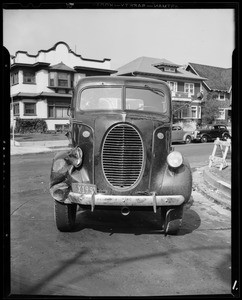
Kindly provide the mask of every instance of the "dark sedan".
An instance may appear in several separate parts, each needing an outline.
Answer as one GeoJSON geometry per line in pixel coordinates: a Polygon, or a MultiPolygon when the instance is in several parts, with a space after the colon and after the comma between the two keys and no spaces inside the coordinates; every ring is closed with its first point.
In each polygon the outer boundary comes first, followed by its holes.
{"type": "Polygon", "coordinates": [[[205,143],[209,141],[213,141],[217,138],[224,140],[226,140],[231,137],[227,128],[225,125],[220,125],[216,124],[218,125],[209,126],[208,128],[203,129],[199,129],[195,131],[194,137],[194,141],[199,141],[203,143],[205,143]]]}

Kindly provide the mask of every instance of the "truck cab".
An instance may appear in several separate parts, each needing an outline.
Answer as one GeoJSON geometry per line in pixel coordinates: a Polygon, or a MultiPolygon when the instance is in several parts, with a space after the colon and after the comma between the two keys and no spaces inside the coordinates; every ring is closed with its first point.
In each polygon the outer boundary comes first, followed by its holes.
{"type": "Polygon", "coordinates": [[[161,230],[166,234],[173,234],[178,232],[182,222],[184,204],[190,199],[192,187],[192,178],[191,171],[188,161],[178,152],[172,150],[171,143],[172,114],[171,107],[171,93],[168,85],[164,82],[159,80],[135,77],[115,76],[94,76],[81,79],[75,87],[70,110],[70,137],[72,149],[57,153],[52,162],[50,181],[50,192],[55,203],[55,215],[57,228],[61,231],[71,231],[75,227],[77,209],[92,210],[119,209],[123,215],[127,215],[134,210],[151,210],[155,213],[159,212],[161,216],[161,230]]]}

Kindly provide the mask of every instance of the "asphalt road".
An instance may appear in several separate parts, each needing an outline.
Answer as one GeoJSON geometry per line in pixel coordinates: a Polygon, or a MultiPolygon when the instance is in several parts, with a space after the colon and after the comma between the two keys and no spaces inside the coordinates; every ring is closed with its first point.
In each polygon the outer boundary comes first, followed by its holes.
{"type": "MultiPolygon", "coordinates": [[[[177,236],[165,236],[160,230],[160,219],[159,214],[139,212],[131,213],[126,218],[118,212],[79,212],[77,217],[78,225],[74,233],[61,233],[56,229],[53,214],[53,202],[48,190],[50,166],[54,153],[11,156],[11,294],[59,295],[100,296],[145,296],[231,294],[231,243],[230,212],[213,203],[194,190],[191,198],[185,210],[182,228],[177,236]]],[[[213,144],[194,144],[190,145],[172,145],[188,157],[192,167],[204,165],[212,151],[213,144]]]]}

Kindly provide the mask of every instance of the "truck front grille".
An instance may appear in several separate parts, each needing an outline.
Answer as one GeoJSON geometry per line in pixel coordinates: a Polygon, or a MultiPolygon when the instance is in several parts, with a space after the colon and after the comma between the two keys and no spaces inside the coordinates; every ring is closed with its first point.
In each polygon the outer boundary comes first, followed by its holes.
{"type": "Polygon", "coordinates": [[[125,189],[133,187],[137,182],[141,175],[144,157],[144,149],[142,140],[140,135],[136,129],[132,126],[128,124],[118,124],[111,129],[107,134],[104,140],[102,151],[102,161],[103,171],[107,181],[114,187],[121,189],[125,189]]]}

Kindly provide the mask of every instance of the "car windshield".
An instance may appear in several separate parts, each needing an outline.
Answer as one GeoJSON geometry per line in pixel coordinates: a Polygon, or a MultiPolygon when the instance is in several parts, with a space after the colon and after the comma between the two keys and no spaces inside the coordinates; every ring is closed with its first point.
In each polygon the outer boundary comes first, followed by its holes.
{"type": "Polygon", "coordinates": [[[81,96],[79,104],[79,109],[84,111],[101,110],[128,110],[143,111],[159,113],[163,114],[167,112],[168,108],[168,103],[166,98],[164,92],[155,89],[149,88],[126,88],[125,97],[125,107],[123,107],[122,96],[122,87],[92,87],[84,89],[81,93],[81,96]]]}

